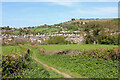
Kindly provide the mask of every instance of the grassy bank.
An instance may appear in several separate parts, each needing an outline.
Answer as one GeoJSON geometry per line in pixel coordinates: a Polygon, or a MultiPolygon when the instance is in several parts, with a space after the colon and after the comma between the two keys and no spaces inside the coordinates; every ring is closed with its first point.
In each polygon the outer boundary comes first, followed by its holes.
{"type": "Polygon", "coordinates": [[[115,46],[115,48],[119,46],[117,45],[101,45],[97,44],[99,45],[87,44],[72,44],[68,45],[38,45],[38,47],[42,47],[46,49],[47,50],[54,50],[52,51],[57,50],[71,49],[75,49],[79,50],[84,49],[88,49],[101,48],[114,48],[115,46]]]}

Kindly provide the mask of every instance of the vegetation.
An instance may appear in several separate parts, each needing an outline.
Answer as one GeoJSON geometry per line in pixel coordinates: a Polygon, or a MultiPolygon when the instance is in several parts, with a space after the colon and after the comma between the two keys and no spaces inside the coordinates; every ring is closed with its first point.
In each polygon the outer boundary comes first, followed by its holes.
{"type": "MultiPolygon", "coordinates": [[[[11,31],[2,32],[4,35],[4,33],[9,34],[21,35],[28,34],[35,34],[39,33],[42,34],[49,33],[53,33],[59,30],[59,28],[57,28],[51,27],[53,28],[47,27],[32,27],[34,28],[29,27],[31,28],[26,29],[28,28],[25,28],[21,29],[23,28],[17,29],[16,29],[13,31],[11,31]]],[[[5,28],[7,27],[2,27],[6,30],[9,30],[5,28]]],[[[10,28],[8,29],[10,30],[10,28]]]]}
{"type": "Polygon", "coordinates": [[[118,48],[118,46],[116,45],[101,45],[97,44],[99,45],[87,44],[80,45],[76,44],[72,44],[68,45],[37,45],[37,46],[42,48],[42,47],[46,49],[46,50],[50,50],[54,51],[58,50],[71,49],[78,50],[85,49],[89,49],[102,48],[118,48]]]}
{"type": "MultiPolygon", "coordinates": [[[[97,52],[95,53],[98,54],[96,53],[100,51],[95,50],[97,51],[94,50],[90,52],[88,49],[88,51],[86,50],[88,52],[83,51],[83,52],[85,55],[80,54],[75,56],[76,53],[75,52],[73,57],[70,53],[70,55],[65,54],[67,55],[52,54],[54,55],[39,53],[37,53],[36,57],[40,59],[41,61],[54,67],[58,69],[58,70],[65,71],[70,75],[74,77],[81,77],[79,76],[74,75],[76,74],[70,74],[72,73],[81,74],[79,75],[84,76],[91,78],[117,78],[118,76],[118,61],[114,59],[113,61],[111,60],[106,60],[103,58],[99,58],[99,56],[100,55],[104,56],[101,54],[97,55],[95,56],[98,56],[98,58],[94,57],[94,54],[92,57],[93,52],[97,52]]],[[[109,55],[104,51],[103,51],[104,53],[103,54],[107,54],[107,56],[109,55]]],[[[108,52],[109,54],[109,51],[108,52]]]]}
{"type": "MultiPolygon", "coordinates": [[[[20,37],[12,40],[13,41],[9,40],[9,44],[4,38],[3,40],[2,45],[2,77],[3,79],[10,78],[64,78],[63,75],[59,74],[52,70],[45,67],[37,62],[34,58],[37,58],[44,63],[57,69],[62,72],[66,73],[74,78],[118,78],[118,76],[120,76],[118,69],[120,68],[118,64],[119,62],[120,56],[120,52],[117,45],[119,44],[118,37],[119,37],[118,30],[118,19],[76,19],[72,18],[71,21],[53,25],[48,25],[46,24],[42,26],[32,27],[26,27],[17,29],[15,28],[10,28],[9,26],[5,27],[1,27],[2,30],[5,30],[1,33],[20,35],[29,34],[37,35],[36,34],[43,34],[56,33],[54,32],[62,33],[59,31],[71,31],[70,34],[72,33],[77,34],[82,34],[84,37],[84,41],[82,41],[86,44],[77,45],[79,44],[72,44],[68,41],[66,41],[64,37],[60,36],[51,37],[47,40],[43,41],[40,46],[39,44],[41,43],[34,42],[30,42],[27,38],[25,39],[20,37]],[[81,31],[76,33],[72,31],[81,31]]],[[[69,33],[64,33],[67,34],[69,33]]]]}
{"type": "Polygon", "coordinates": [[[80,31],[82,32],[77,34],[87,34],[85,37],[85,44],[93,44],[94,42],[94,41],[99,44],[113,44],[118,45],[118,35],[114,34],[114,33],[118,32],[118,19],[95,19],[97,20],[93,19],[89,19],[83,20],[79,19],[81,20],[75,19],[77,20],[73,19],[72,20],[64,23],[62,23],[62,27],[65,28],[67,28],[67,30],[75,31],[78,30],[76,31],[80,31]],[[83,23],[84,21],[84,25],[83,23]]]}
{"type": "Polygon", "coordinates": [[[40,64],[35,61],[32,56],[33,56],[33,51],[35,56],[36,53],[36,57],[41,61],[46,64],[51,66],[57,69],[70,75],[75,78],[81,78],[85,77],[94,78],[117,78],[118,73],[117,68],[118,70],[118,57],[113,56],[111,55],[115,55],[114,52],[115,54],[114,50],[118,51],[117,50],[113,44],[112,48],[110,45],[72,45],[51,45],[48,46],[42,45],[38,47],[34,47],[26,46],[18,45],[20,46],[4,46],[3,49],[3,70],[3,78],[50,78],[57,77],[63,78],[63,76],[58,74],[51,70],[47,69],[40,64]],[[41,53],[40,49],[38,48],[43,46],[50,50],[50,47],[52,50],[52,48],[55,50],[62,50],[61,47],[67,49],[79,49],[77,50],[72,50],[72,54],[71,55],[71,50],[66,53],[68,54],[60,54],[62,55],[55,53],[57,54],[47,54],[41,53]],[[29,54],[30,55],[25,55],[28,54],[28,49],[30,50],[29,53],[29,54]],[[91,47],[93,47],[89,50],[88,48],[89,48],[91,47]],[[114,47],[116,49],[111,49],[114,47]],[[6,50],[8,50],[8,54],[7,52],[6,50]],[[53,46],[55,47],[53,48],[52,46],[53,46]],[[104,48],[104,49],[101,48],[105,47],[104,48]],[[26,58],[24,57],[26,56],[26,58]],[[94,49],[95,48],[97,49],[94,49]],[[101,49],[98,49],[99,48],[101,49]],[[39,75],[36,75],[37,74],[39,75]]]}
{"type": "Polygon", "coordinates": [[[26,44],[30,44],[31,43],[29,39],[18,37],[20,38],[16,38],[14,39],[13,37],[13,40],[8,42],[4,41],[4,40],[3,38],[2,45],[3,46],[15,46],[20,44],[24,44],[22,45],[26,44]]]}
{"type": "Polygon", "coordinates": [[[57,73],[51,70],[44,67],[40,64],[37,62],[31,57],[33,53],[34,52],[28,49],[30,48],[27,48],[21,45],[17,46],[4,46],[2,50],[3,50],[2,55],[3,53],[2,58],[2,79],[11,78],[56,78],[58,77],[65,78],[61,75],[60,75],[57,73]]]}
{"type": "MultiPolygon", "coordinates": [[[[45,63],[55,67],[56,68],[62,71],[67,71],[71,72],[67,74],[69,74],[73,72],[73,73],[80,74],[81,76],[85,76],[91,78],[117,78],[118,76],[118,68],[116,67],[117,65],[117,61],[107,61],[100,59],[96,59],[90,56],[86,57],[87,56],[83,56],[71,57],[67,55],[46,55],[42,56],[39,54],[37,55],[39,59],[43,61],[45,63]],[[61,69],[58,68],[60,67],[61,69]]],[[[74,75],[70,75],[74,77],[75,77],[75,76],[79,78],[80,76],[77,76],[73,74],[74,75]]]]}
{"type": "MultiPolygon", "coordinates": [[[[68,41],[65,40],[64,37],[61,36],[54,36],[54,37],[50,37],[49,39],[42,42],[41,44],[67,44],[68,43],[68,41]]],[[[70,43],[70,42],[69,42],[70,43]]]]}
{"type": "Polygon", "coordinates": [[[118,45],[118,39],[114,37],[102,36],[98,38],[98,43],[101,44],[111,44],[118,45]]]}
{"type": "MultiPolygon", "coordinates": [[[[15,27],[13,31],[6,31],[1,33],[12,34],[19,35],[30,34],[34,34],[34,35],[39,33],[40,34],[46,34],[46,33],[48,34],[58,32],[59,34],[61,30],[70,31],[72,32],[69,33],[80,34],[84,34],[82,35],[86,34],[86,36],[84,36],[84,43],[87,44],[91,44],[95,43],[100,44],[111,44],[118,45],[118,32],[119,32],[118,28],[118,24],[119,22],[117,18],[115,19],[78,19],[72,18],[70,21],[62,23],[52,25],[48,25],[46,24],[41,26],[27,27],[16,29],[15,27]],[[81,31],[76,33],[73,32],[72,31],[81,31]]],[[[12,29],[8,26],[6,27],[1,27],[2,30],[10,30],[12,29]]]]}

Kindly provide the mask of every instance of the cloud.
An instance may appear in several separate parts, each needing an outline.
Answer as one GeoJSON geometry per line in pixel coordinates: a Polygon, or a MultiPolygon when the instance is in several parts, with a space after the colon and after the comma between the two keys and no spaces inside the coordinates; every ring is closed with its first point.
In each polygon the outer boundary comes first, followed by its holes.
{"type": "Polygon", "coordinates": [[[95,9],[102,13],[109,14],[114,14],[118,13],[118,7],[99,7],[101,8],[97,8],[95,9]]]}
{"type": "Polygon", "coordinates": [[[109,16],[109,17],[113,16],[117,16],[118,14],[118,7],[94,7],[96,8],[83,9],[73,10],[72,13],[76,15],[87,15],[90,16],[88,15],[95,16],[109,16]]]}
{"type": "Polygon", "coordinates": [[[70,2],[53,2],[53,4],[57,5],[68,6],[66,7],[74,6],[74,3],[70,2]]]}
{"type": "Polygon", "coordinates": [[[64,2],[119,2],[119,0],[1,0],[1,2],[55,2],[59,3],[64,2]]]}
{"type": "Polygon", "coordinates": [[[119,2],[119,0],[1,0],[0,2],[53,2],[53,4],[61,5],[71,7],[69,6],[74,6],[76,4],[73,2],[119,2]]]}

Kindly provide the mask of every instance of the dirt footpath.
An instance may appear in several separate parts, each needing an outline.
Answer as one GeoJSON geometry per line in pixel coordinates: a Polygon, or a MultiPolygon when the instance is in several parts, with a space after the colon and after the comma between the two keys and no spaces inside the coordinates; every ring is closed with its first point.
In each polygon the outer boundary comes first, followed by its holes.
{"type": "Polygon", "coordinates": [[[45,64],[41,62],[41,61],[36,58],[34,58],[35,60],[44,66],[48,68],[50,68],[56,72],[63,75],[64,77],[69,78],[73,78],[71,76],[62,72],[61,72],[58,70],[45,64]]]}

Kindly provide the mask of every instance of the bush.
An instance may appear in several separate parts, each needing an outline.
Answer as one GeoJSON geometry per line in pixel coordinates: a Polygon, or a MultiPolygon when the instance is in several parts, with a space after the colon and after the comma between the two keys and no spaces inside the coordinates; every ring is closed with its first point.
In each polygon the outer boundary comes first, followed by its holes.
{"type": "Polygon", "coordinates": [[[20,55],[15,54],[17,55],[10,54],[12,55],[3,55],[2,58],[2,79],[13,78],[49,78],[50,76],[49,72],[41,65],[38,64],[40,63],[38,63],[33,59],[30,57],[30,54],[33,52],[31,51],[27,48],[21,45],[19,45],[25,53],[22,55],[18,54],[20,55]]]}
{"type": "Polygon", "coordinates": [[[114,49],[100,49],[86,50],[82,50],[80,54],[81,56],[81,54],[88,55],[92,55],[94,57],[98,58],[102,58],[106,60],[119,60],[120,58],[120,53],[118,49],[118,48],[114,49]]]}
{"type": "Polygon", "coordinates": [[[101,58],[107,60],[119,60],[120,58],[120,50],[119,52],[118,48],[114,48],[116,49],[94,49],[90,50],[92,49],[88,50],[84,50],[86,49],[80,50],[69,50],[71,49],[57,51],[56,54],[70,54],[72,56],[76,56],[80,55],[83,56],[81,55],[88,56],[90,55],[91,57],[91,55],[96,58],[101,58]]]}
{"type": "MultiPolygon", "coordinates": [[[[24,59],[21,59],[21,57],[18,57],[16,58],[12,56],[6,55],[8,56],[3,56],[2,59],[2,74],[3,78],[22,78],[23,77],[22,73],[24,68],[26,68],[27,64],[25,63],[24,59]]],[[[22,56],[22,58],[23,58],[23,57],[22,56]]]]}
{"type": "Polygon", "coordinates": [[[98,41],[98,43],[103,44],[111,44],[118,45],[118,39],[114,37],[104,36],[99,36],[98,41]]]}
{"type": "Polygon", "coordinates": [[[53,36],[55,37],[50,37],[49,39],[42,42],[41,44],[66,44],[68,42],[63,38],[65,37],[59,36],[53,36]]]}

